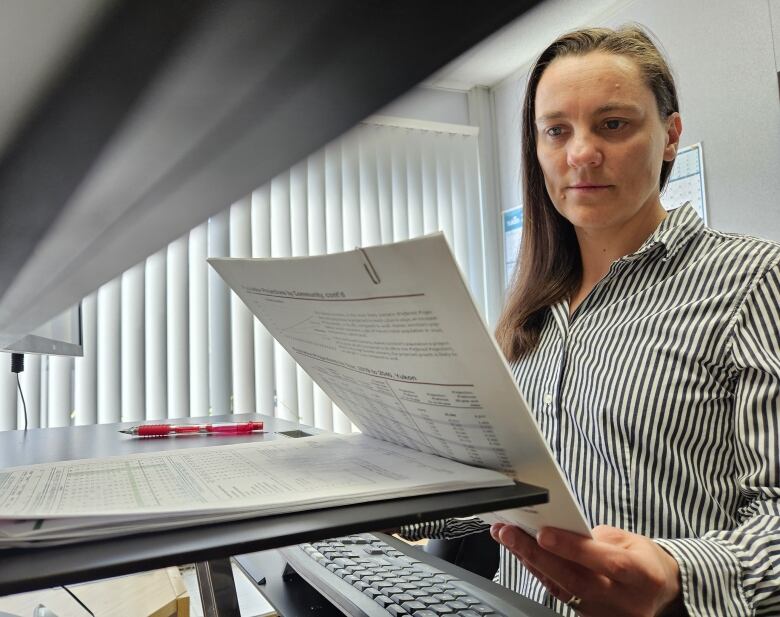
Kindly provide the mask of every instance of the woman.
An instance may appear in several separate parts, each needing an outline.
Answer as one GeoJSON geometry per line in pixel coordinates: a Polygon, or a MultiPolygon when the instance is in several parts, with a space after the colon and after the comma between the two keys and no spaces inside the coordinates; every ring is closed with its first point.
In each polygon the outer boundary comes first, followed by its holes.
{"type": "MultiPolygon", "coordinates": [[[[709,230],[688,205],[666,214],[658,197],[671,171],[682,128],[674,82],[666,62],[645,33],[632,27],[619,30],[589,29],[562,36],[543,52],[530,74],[523,112],[524,232],[518,272],[496,335],[548,442],[594,530],[592,540],[554,529],[543,529],[535,540],[513,526],[493,525],[491,535],[503,545],[499,581],[568,615],[723,615],[780,614],[780,330],[780,247],[774,243],[709,230]]],[[[466,531],[467,523],[450,521],[443,535],[466,531]]]]}

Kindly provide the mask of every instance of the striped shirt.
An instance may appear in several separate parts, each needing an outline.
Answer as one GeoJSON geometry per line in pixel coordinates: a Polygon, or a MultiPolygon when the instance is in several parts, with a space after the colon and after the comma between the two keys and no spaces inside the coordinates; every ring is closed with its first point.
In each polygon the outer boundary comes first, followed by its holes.
{"type": "MultiPolygon", "coordinates": [[[[560,466],[591,525],[607,524],[656,539],[679,563],[685,604],[690,616],[780,615],[780,244],[709,229],[688,205],[671,212],[637,252],[617,260],[570,317],[567,300],[548,308],[537,349],[512,365],[512,370],[560,466]]],[[[570,614],[503,546],[497,581],[564,614],[570,614]]],[[[409,536],[455,537],[474,530],[476,521],[455,519],[405,528],[409,536]]]]}

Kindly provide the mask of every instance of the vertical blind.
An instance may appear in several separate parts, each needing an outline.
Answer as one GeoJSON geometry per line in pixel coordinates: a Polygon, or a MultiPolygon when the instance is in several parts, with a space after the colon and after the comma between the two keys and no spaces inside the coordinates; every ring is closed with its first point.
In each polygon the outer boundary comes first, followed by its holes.
{"type": "MultiPolygon", "coordinates": [[[[382,119],[367,121],[152,256],[101,287],[82,301],[84,357],[28,356],[20,381],[26,400],[30,428],[252,412],[264,413],[340,432],[352,431],[350,422],[207,265],[207,256],[270,257],[316,255],[401,240],[440,230],[444,232],[483,312],[486,305],[484,244],[479,186],[479,170],[476,128],[382,119]]],[[[22,405],[14,375],[0,369],[0,431],[23,427],[22,405]]]]}

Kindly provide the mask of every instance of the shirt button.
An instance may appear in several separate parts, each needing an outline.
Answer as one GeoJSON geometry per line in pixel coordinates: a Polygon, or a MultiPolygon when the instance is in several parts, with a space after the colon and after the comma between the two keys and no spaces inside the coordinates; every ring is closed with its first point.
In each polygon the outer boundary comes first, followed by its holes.
{"type": "Polygon", "coordinates": [[[543,397],[543,401],[545,405],[549,405],[553,402],[553,398],[552,394],[548,392],[549,393],[545,393],[543,397]]]}

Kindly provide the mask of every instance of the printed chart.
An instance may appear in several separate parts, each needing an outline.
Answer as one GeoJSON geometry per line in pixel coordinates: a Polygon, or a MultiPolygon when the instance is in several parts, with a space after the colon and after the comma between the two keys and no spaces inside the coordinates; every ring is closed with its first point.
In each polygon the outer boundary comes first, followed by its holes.
{"type": "Polygon", "coordinates": [[[698,143],[679,150],[666,188],[661,196],[662,204],[666,210],[674,209],[688,202],[706,223],[707,222],[702,149],[702,144],[698,143]]]}

